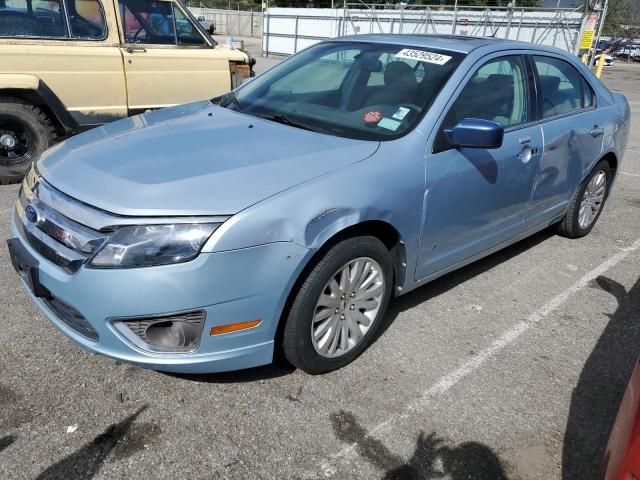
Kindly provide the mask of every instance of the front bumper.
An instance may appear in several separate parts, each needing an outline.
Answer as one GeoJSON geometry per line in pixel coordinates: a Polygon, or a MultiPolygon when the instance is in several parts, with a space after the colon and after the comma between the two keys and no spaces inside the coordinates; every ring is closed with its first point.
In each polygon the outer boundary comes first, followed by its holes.
{"type": "Polygon", "coordinates": [[[267,364],[272,361],[276,329],[287,296],[310,250],[293,243],[279,242],[244,249],[214,253],[203,253],[192,261],[181,264],[133,269],[94,269],[83,266],[76,273],[68,274],[34,250],[19,233],[14,215],[12,222],[12,234],[38,263],[38,277],[40,284],[56,298],[77,310],[98,334],[98,341],[92,341],[64,322],[45,299],[34,296],[25,284],[36,304],[59,330],[85,349],[126,362],[158,370],[185,373],[206,373],[241,369],[267,364]],[[197,350],[187,353],[155,353],[139,348],[121,336],[112,326],[111,319],[165,315],[202,309],[206,314],[202,336],[197,350]],[[209,334],[212,326],[261,319],[261,324],[252,329],[215,336],[209,334]]]}

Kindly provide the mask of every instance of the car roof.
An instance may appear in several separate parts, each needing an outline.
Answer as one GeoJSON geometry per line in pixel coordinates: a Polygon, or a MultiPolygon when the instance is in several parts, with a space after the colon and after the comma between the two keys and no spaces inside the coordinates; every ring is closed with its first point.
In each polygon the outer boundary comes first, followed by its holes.
{"type": "Polygon", "coordinates": [[[351,41],[373,43],[379,43],[394,44],[406,46],[427,47],[462,53],[469,53],[477,48],[489,45],[493,45],[500,46],[500,49],[509,48],[519,48],[536,49],[542,51],[558,51],[554,48],[525,42],[514,41],[490,37],[477,37],[457,35],[425,34],[362,34],[339,37],[331,40],[344,41],[351,41]]]}

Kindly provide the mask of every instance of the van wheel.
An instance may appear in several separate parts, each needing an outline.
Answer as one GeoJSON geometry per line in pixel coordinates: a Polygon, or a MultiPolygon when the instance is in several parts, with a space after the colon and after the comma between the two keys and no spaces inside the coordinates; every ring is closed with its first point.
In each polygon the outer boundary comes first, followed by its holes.
{"type": "Polygon", "coordinates": [[[570,238],[579,238],[587,235],[592,229],[600,215],[609,193],[609,188],[612,178],[612,172],[609,164],[606,160],[602,160],[596,166],[580,186],[564,218],[558,223],[557,230],[560,235],[570,238]]]}
{"type": "Polygon", "coordinates": [[[46,149],[54,143],[56,136],[55,128],[46,114],[38,107],[19,98],[0,96],[0,184],[7,184],[20,182],[28,170],[33,161],[37,159],[46,149]]]}
{"type": "Polygon", "coordinates": [[[283,338],[283,348],[286,359],[295,366],[311,374],[323,373],[340,368],[350,363],[368,347],[382,323],[393,288],[393,271],[391,255],[385,245],[375,237],[363,236],[344,240],[332,247],[307,275],[296,294],[285,323],[283,338]]]}

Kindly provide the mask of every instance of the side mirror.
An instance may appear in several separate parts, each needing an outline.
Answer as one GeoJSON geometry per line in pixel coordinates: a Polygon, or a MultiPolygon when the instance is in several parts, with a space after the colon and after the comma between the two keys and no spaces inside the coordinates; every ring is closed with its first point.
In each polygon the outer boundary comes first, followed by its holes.
{"type": "Polygon", "coordinates": [[[446,129],[445,132],[449,140],[454,147],[493,149],[501,147],[504,135],[504,128],[496,122],[490,120],[466,118],[461,121],[451,129],[446,129]]]}

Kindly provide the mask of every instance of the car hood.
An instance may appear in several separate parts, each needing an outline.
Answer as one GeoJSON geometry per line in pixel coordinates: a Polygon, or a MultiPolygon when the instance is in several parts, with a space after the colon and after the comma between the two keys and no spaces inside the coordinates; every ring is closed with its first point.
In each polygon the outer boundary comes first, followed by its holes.
{"type": "Polygon", "coordinates": [[[46,152],[37,163],[37,171],[53,187],[78,200],[111,213],[129,216],[182,215],[220,215],[233,214],[283,190],[366,158],[375,152],[380,143],[348,139],[312,132],[268,121],[215,106],[207,101],[155,111],[125,119],[91,130],[59,144],[46,152]]]}

